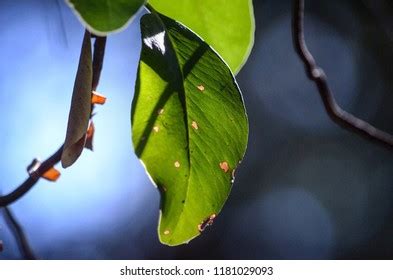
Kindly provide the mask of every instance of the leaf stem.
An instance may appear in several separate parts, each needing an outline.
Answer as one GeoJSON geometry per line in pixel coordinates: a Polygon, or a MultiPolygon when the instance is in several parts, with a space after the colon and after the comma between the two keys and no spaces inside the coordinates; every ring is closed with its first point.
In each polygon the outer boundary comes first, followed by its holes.
{"type": "Polygon", "coordinates": [[[318,66],[313,56],[307,47],[304,36],[304,16],[305,0],[294,0],[292,31],[293,40],[296,51],[303,62],[309,79],[315,83],[317,87],[327,113],[334,122],[342,127],[368,139],[383,145],[391,149],[393,148],[393,136],[390,134],[380,130],[365,121],[358,118],[342,109],[337,103],[327,81],[327,77],[322,68],[318,66]]]}
{"type": "Polygon", "coordinates": [[[92,87],[92,91],[94,91],[97,89],[101,75],[105,53],[106,43],[106,37],[101,37],[97,36],[95,40],[94,46],[93,63],[93,74],[92,87]]]}

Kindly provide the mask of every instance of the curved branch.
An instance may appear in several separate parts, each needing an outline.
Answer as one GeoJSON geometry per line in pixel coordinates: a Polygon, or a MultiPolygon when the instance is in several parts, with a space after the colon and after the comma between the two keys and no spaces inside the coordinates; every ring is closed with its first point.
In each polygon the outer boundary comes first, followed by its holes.
{"type": "Polygon", "coordinates": [[[393,136],[390,134],[380,130],[365,121],[358,118],[342,109],[337,103],[330,89],[327,81],[327,77],[323,70],[317,64],[313,56],[307,47],[304,36],[304,14],[305,0],[294,0],[293,18],[292,31],[294,46],[306,69],[306,72],[310,80],[314,81],[322,98],[324,106],[328,114],[333,121],[342,127],[368,139],[393,149],[393,136]]]}
{"type": "MultiPolygon", "coordinates": [[[[15,190],[8,194],[0,197],[0,207],[5,207],[10,204],[14,202],[20,198],[24,195],[36,184],[43,174],[59,162],[60,162],[63,149],[63,144],[55,153],[42,163],[36,171],[31,175],[19,186],[15,190]]],[[[106,41],[106,37],[96,37],[94,46],[93,67],[93,76],[92,89],[95,90],[98,86],[104,58],[105,53],[106,41]]]]}

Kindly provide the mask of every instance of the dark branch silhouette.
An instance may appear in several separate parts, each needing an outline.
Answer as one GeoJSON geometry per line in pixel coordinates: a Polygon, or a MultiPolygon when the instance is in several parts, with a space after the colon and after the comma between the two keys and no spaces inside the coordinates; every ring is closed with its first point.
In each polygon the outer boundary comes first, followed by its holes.
{"type": "Polygon", "coordinates": [[[342,127],[375,142],[379,143],[390,148],[393,148],[393,136],[390,134],[380,130],[366,122],[343,110],[337,103],[332,92],[329,87],[326,74],[324,72],[317,64],[313,56],[308,49],[304,36],[304,16],[305,0],[294,0],[293,17],[293,40],[295,48],[305,66],[308,77],[315,82],[323,102],[325,108],[328,114],[333,121],[342,127]]]}
{"type": "Polygon", "coordinates": [[[96,90],[100,80],[103,63],[105,54],[106,42],[106,37],[94,36],[95,38],[94,48],[93,59],[93,72],[92,87],[92,91],[96,90]]]}
{"type": "Polygon", "coordinates": [[[4,215],[5,219],[15,238],[23,258],[27,260],[33,260],[37,259],[31,248],[31,247],[25,234],[23,229],[16,219],[9,207],[4,207],[3,210],[4,215]]]}

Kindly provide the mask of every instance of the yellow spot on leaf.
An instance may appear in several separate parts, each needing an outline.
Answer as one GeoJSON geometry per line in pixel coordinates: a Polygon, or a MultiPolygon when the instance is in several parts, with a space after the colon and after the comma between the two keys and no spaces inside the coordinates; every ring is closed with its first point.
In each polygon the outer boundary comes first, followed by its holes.
{"type": "Polygon", "coordinates": [[[160,109],[158,112],[158,115],[162,115],[164,113],[164,109],[160,109]]]}
{"type": "Polygon", "coordinates": [[[180,167],[180,162],[178,161],[177,160],[174,164],[175,167],[178,168],[180,167]]]}
{"type": "Polygon", "coordinates": [[[203,92],[205,89],[206,88],[202,85],[200,85],[196,87],[198,88],[198,89],[203,92]]]}
{"type": "Polygon", "coordinates": [[[160,129],[159,126],[154,126],[153,128],[154,132],[158,133],[160,129]]]}
{"type": "Polygon", "coordinates": [[[170,231],[169,230],[165,230],[164,233],[164,235],[169,235],[170,233],[170,231]]]}
{"type": "Polygon", "coordinates": [[[193,121],[192,123],[192,127],[196,130],[200,129],[199,128],[198,124],[196,123],[198,122],[193,121]]]}

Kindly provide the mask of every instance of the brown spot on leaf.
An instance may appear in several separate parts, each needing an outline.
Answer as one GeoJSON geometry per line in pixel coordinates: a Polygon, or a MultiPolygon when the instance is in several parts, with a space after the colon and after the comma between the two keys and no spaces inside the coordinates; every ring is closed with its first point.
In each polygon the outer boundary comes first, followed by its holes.
{"type": "Polygon", "coordinates": [[[198,226],[198,230],[201,232],[203,232],[207,227],[212,225],[214,221],[215,217],[216,219],[216,214],[212,214],[211,216],[206,219],[200,224],[198,226]]]}
{"type": "Polygon", "coordinates": [[[222,161],[219,165],[222,170],[226,173],[229,171],[229,166],[227,162],[225,160],[223,163],[222,161]]]}

